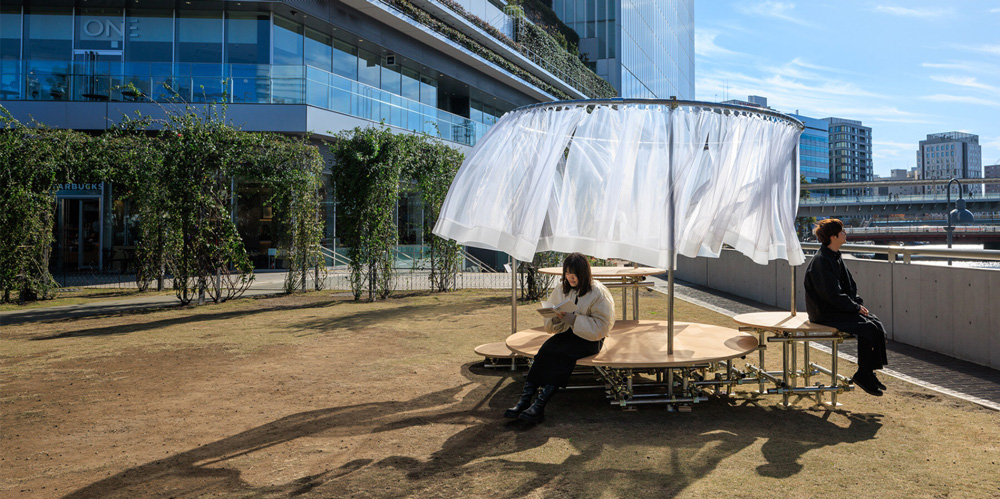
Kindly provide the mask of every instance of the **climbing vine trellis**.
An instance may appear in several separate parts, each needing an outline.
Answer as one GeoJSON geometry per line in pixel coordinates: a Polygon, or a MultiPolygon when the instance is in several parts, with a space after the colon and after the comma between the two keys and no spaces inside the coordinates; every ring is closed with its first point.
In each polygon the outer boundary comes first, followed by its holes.
{"type": "Polygon", "coordinates": [[[438,291],[453,289],[461,258],[460,247],[453,242],[433,236],[430,232],[451,182],[464,157],[462,153],[433,138],[424,135],[394,134],[385,126],[353,129],[341,132],[329,146],[336,163],[332,168],[338,205],[338,235],[342,244],[348,248],[351,288],[356,301],[367,291],[369,301],[386,298],[392,293],[394,254],[398,239],[398,230],[395,219],[397,202],[403,186],[413,184],[420,193],[424,204],[424,237],[430,248],[431,288],[438,291]]]}
{"type": "Polygon", "coordinates": [[[242,293],[253,279],[252,266],[233,218],[234,180],[258,182],[273,193],[271,202],[290,228],[282,240],[292,258],[290,281],[304,280],[305,268],[320,263],[319,242],[323,222],[318,216],[318,190],[323,161],[316,147],[307,143],[308,138],[291,138],[275,134],[243,132],[225,121],[225,107],[210,105],[199,109],[191,106],[164,109],[165,119],[153,119],[147,116],[124,119],[120,125],[94,137],[67,130],[55,130],[20,124],[1,107],[4,130],[0,135],[4,213],[2,217],[4,270],[0,274],[7,302],[13,290],[22,299],[45,298],[55,284],[47,267],[51,245],[55,192],[59,183],[74,181],[114,181],[118,193],[132,201],[140,213],[139,286],[172,274],[174,288],[181,303],[210,298],[218,302],[242,293]]]}

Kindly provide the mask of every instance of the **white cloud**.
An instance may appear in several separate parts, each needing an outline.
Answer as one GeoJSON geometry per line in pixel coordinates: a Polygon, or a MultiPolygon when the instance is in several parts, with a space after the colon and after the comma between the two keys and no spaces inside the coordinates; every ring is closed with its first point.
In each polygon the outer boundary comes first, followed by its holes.
{"type": "Polygon", "coordinates": [[[1000,13],[1000,8],[994,8],[989,10],[990,13],[1000,13]]]}
{"type": "Polygon", "coordinates": [[[805,26],[815,28],[816,26],[802,19],[795,17],[790,13],[795,9],[795,4],[790,2],[766,1],[754,4],[741,3],[736,8],[744,14],[765,17],[770,17],[805,26]]]}
{"type": "Polygon", "coordinates": [[[959,96],[947,94],[935,94],[933,95],[924,96],[920,99],[936,102],[955,103],[960,103],[1000,107],[1000,101],[993,101],[976,97],[968,96],[959,96]]]}
{"type": "Polygon", "coordinates": [[[931,76],[931,79],[937,81],[954,85],[985,90],[1000,93],[1000,87],[994,86],[979,82],[975,77],[967,76],[935,76],[931,76]]]}
{"type": "Polygon", "coordinates": [[[721,47],[714,42],[719,33],[706,30],[695,30],[695,51],[697,56],[712,57],[721,57],[742,56],[743,54],[721,47]]]}
{"type": "Polygon", "coordinates": [[[958,48],[964,50],[980,53],[984,53],[992,55],[996,55],[1000,56],[1000,45],[981,45],[977,46],[963,45],[957,45],[958,48]]]}
{"type": "Polygon", "coordinates": [[[928,63],[926,62],[921,64],[922,67],[934,69],[949,69],[954,70],[969,71],[973,70],[976,66],[975,64],[967,62],[941,63],[928,63]]]}
{"type": "Polygon", "coordinates": [[[896,16],[909,17],[924,18],[928,19],[951,15],[954,11],[949,9],[911,8],[879,5],[875,7],[874,11],[896,16]]]}

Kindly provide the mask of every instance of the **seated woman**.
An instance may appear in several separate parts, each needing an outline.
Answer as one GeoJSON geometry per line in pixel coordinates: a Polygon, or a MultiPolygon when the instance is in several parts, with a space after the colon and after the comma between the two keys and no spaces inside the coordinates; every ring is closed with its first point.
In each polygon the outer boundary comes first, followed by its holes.
{"type": "Polygon", "coordinates": [[[594,355],[600,352],[604,339],[614,324],[614,301],[608,289],[598,281],[593,280],[589,263],[586,257],[579,253],[571,253],[564,259],[561,285],[556,287],[548,299],[549,303],[561,303],[573,298],[577,311],[568,313],[557,312],[557,317],[544,320],[546,331],[554,334],[540,348],[527,375],[521,396],[516,405],[506,410],[503,417],[516,418],[532,423],[541,422],[544,418],[544,407],[560,387],[565,387],[578,359],[594,355]],[[542,391],[534,398],[540,387],[542,391]]]}

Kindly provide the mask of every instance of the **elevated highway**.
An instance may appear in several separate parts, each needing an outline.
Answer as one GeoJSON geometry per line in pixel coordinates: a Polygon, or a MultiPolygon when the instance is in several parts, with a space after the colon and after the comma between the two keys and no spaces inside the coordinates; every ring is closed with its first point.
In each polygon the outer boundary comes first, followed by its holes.
{"type": "MultiPolygon", "coordinates": [[[[945,243],[947,234],[944,226],[913,225],[912,226],[876,227],[850,227],[845,229],[851,241],[873,241],[877,244],[889,244],[897,242],[914,242],[923,241],[945,243]]],[[[953,242],[964,244],[984,244],[984,249],[1000,249],[1000,226],[954,226],[953,242]]]]}
{"type": "MultiPolygon", "coordinates": [[[[931,194],[890,196],[830,196],[813,194],[810,198],[800,200],[797,216],[804,217],[836,217],[905,214],[911,215],[928,214],[943,214],[955,208],[956,195],[951,195],[951,205],[948,205],[947,195],[941,194],[931,194]]],[[[993,193],[987,196],[978,195],[973,198],[964,197],[967,209],[973,213],[1000,212],[1000,194],[993,193]]]]}
{"type": "MultiPolygon", "coordinates": [[[[944,193],[936,194],[932,193],[909,195],[890,196],[882,195],[849,195],[839,196],[826,194],[825,191],[838,190],[861,190],[867,193],[882,187],[906,187],[921,190],[932,190],[936,187],[946,186],[951,179],[930,179],[926,180],[889,180],[874,182],[861,182],[826,184],[822,183],[801,184],[801,191],[821,191],[810,193],[810,197],[800,201],[798,217],[836,217],[904,214],[910,215],[929,214],[941,214],[954,210],[954,203],[959,197],[956,187],[950,197],[952,204],[948,206],[948,195],[944,193]]],[[[987,195],[978,194],[972,197],[964,195],[968,210],[974,213],[1000,212],[1000,194],[994,193],[987,195]]],[[[1000,178],[986,178],[982,179],[960,179],[962,190],[966,192],[972,188],[992,184],[1000,184],[1000,178]]]]}

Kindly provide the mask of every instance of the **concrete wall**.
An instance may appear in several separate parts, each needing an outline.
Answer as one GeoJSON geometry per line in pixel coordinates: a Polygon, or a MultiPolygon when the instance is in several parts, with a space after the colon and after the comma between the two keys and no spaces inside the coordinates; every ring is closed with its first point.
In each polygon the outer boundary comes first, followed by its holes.
{"type": "MultiPolygon", "coordinates": [[[[1000,270],[963,268],[894,263],[883,261],[853,259],[847,256],[847,264],[858,285],[860,295],[869,309],[882,320],[890,339],[1000,370],[1000,270]]],[[[766,265],[758,265],[736,251],[727,250],[717,259],[679,257],[676,275],[679,279],[782,308],[790,308],[791,269],[785,260],[773,261],[766,265]]],[[[803,281],[805,265],[796,268],[797,310],[805,312],[803,281]]]]}

